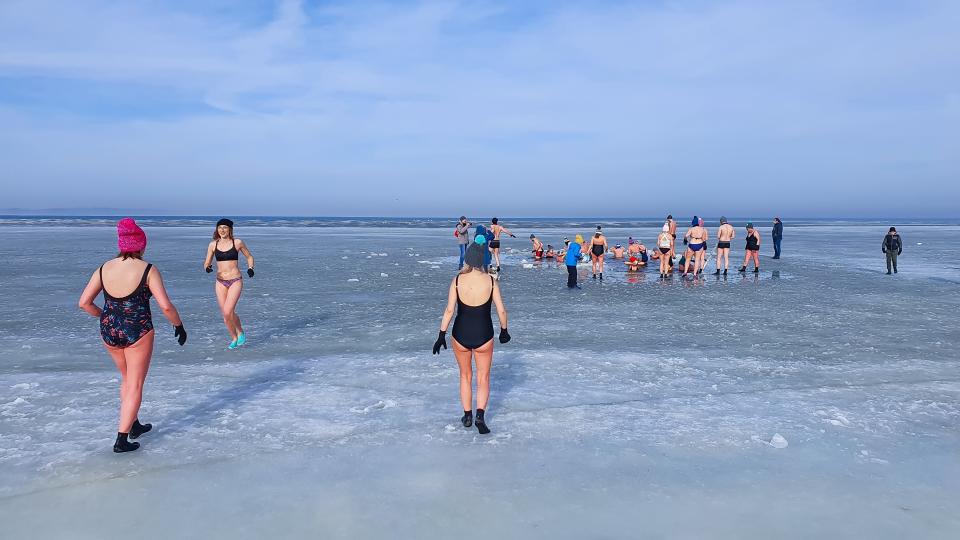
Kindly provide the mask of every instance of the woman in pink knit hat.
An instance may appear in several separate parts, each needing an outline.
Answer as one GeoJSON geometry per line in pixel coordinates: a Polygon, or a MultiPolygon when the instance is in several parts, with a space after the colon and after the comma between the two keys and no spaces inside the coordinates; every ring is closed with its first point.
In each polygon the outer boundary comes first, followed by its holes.
{"type": "Polygon", "coordinates": [[[212,260],[217,260],[217,273],[215,292],[224,322],[232,340],[228,346],[231,350],[243,345],[246,339],[241,322],[236,310],[243,288],[243,281],[239,266],[239,258],[242,253],[247,263],[247,275],[252,278],[255,274],[254,267],[254,259],[245,243],[233,237],[233,223],[230,219],[222,218],[217,223],[212,240],[208,245],[207,253],[204,263],[205,271],[209,273],[213,271],[212,260]]]}
{"type": "Polygon", "coordinates": [[[105,346],[121,374],[121,401],[118,434],[113,450],[118,453],[139,449],[139,443],[130,441],[151,430],[152,424],[141,424],[137,418],[142,398],[142,389],[153,353],[154,333],[149,298],[155,298],[163,313],[175,328],[174,334],[181,346],[186,342],[186,334],[180,316],[168,297],[159,270],[142,260],[148,238],[132,218],[124,218],[117,223],[119,252],[116,257],[104,263],[92,275],[79,300],[79,307],[91,315],[100,319],[101,336],[105,346]],[[102,290],[105,304],[102,309],[92,302],[102,290]]]}

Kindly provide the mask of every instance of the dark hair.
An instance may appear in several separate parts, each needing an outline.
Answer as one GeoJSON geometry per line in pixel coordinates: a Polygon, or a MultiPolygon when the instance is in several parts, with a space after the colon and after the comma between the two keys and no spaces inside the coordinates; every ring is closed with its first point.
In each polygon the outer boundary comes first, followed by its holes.
{"type": "Polygon", "coordinates": [[[498,218],[494,217],[491,221],[492,224],[498,224],[498,218]]]}
{"type": "Polygon", "coordinates": [[[143,252],[141,251],[132,252],[128,251],[120,251],[117,255],[117,257],[123,259],[121,260],[126,260],[130,258],[142,260],[143,252]]]}
{"type": "Polygon", "coordinates": [[[595,234],[595,238],[598,238],[602,235],[600,234],[602,233],[598,232],[596,233],[595,234]]]}
{"type": "Polygon", "coordinates": [[[896,228],[894,227],[890,227],[889,232],[896,232],[896,228]]]}
{"type": "MultiPolygon", "coordinates": [[[[219,227],[219,225],[214,228],[215,229],[213,233],[212,239],[217,240],[221,239],[218,231],[219,227]]],[[[232,240],[234,239],[233,234],[233,227],[229,225],[228,224],[229,233],[228,231],[227,238],[232,240]]]]}
{"type": "Polygon", "coordinates": [[[665,219],[671,219],[672,221],[673,217],[672,214],[668,214],[667,218],[665,219]]]}

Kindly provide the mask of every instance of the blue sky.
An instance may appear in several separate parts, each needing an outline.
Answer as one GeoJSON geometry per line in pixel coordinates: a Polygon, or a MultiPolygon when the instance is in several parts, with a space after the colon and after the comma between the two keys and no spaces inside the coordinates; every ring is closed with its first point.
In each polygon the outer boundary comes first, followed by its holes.
{"type": "Polygon", "coordinates": [[[202,1],[6,0],[0,5],[0,161],[4,208],[103,207],[149,209],[164,213],[342,215],[658,216],[663,214],[960,217],[960,2],[643,2],[465,1],[417,2],[202,1]]]}

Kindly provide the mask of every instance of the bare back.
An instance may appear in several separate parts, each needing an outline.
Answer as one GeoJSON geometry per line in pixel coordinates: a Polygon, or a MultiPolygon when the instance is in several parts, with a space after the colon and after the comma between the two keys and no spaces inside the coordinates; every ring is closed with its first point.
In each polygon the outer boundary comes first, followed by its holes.
{"type": "Polygon", "coordinates": [[[728,242],[735,238],[735,230],[733,226],[727,223],[720,226],[718,230],[718,240],[728,242]]]}
{"type": "Polygon", "coordinates": [[[456,282],[457,293],[462,303],[471,306],[477,306],[482,305],[490,299],[493,287],[493,282],[489,274],[478,270],[474,270],[469,272],[460,274],[456,282]]]}
{"type": "Polygon", "coordinates": [[[707,238],[707,232],[705,228],[699,225],[697,226],[691,227],[688,231],[686,236],[689,238],[689,242],[695,244],[699,244],[704,242],[707,238]]]}
{"type": "Polygon", "coordinates": [[[122,298],[134,292],[139,286],[145,270],[148,264],[142,260],[130,258],[126,260],[117,258],[106,262],[102,268],[102,287],[111,296],[115,298],[122,298]]]}

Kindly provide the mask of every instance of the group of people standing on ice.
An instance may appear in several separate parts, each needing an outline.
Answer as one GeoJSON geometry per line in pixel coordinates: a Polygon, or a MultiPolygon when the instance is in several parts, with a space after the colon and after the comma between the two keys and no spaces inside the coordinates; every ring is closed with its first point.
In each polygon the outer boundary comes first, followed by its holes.
{"type": "MultiPolygon", "coordinates": [[[[629,237],[625,248],[620,244],[611,247],[599,224],[589,240],[577,234],[572,242],[564,237],[562,248],[556,250],[552,244],[546,244],[534,234],[530,235],[531,249],[534,261],[553,260],[566,266],[568,271],[568,287],[577,288],[577,263],[590,260],[593,278],[602,281],[606,255],[623,261],[628,272],[636,272],[652,259],[659,261],[661,279],[669,278],[676,268],[684,276],[700,277],[706,267],[706,254],[709,247],[710,234],[701,218],[694,216],[688,229],[682,238],[684,248],[677,265],[677,222],[672,215],[668,215],[655,241],[655,250],[650,254],[642,242],[629,237]]],[[[736,236],[735,228],[722,216],[716,234],[716,265],[715,276],[727,275],[730,267],[730,255],[731,243],[736,236]]],[[[482,236],[486,238],[485,269],[489,268],[491,256],[495,261],[494,270],[500,271],[500,234],[504,232],[515,238],[514,234],[499,224],[497,218],[493,218],[489,227],[477,226],[475,238],[482,236]]],[[[746,272],[748,264],[753,263],[753,273],[759,273],[759,255],[761,236],[751,221],[746,224],[744,258],[739,272],[746,272]]],[[[464,264],[464,257],[468,243],[471,223],[462,215],[454,232],[460,243],[460,269],[464,264]]],[[[783,229],[782,219],[775,217],[772,229],[774,259],[780,258],[783,229]]]]}

